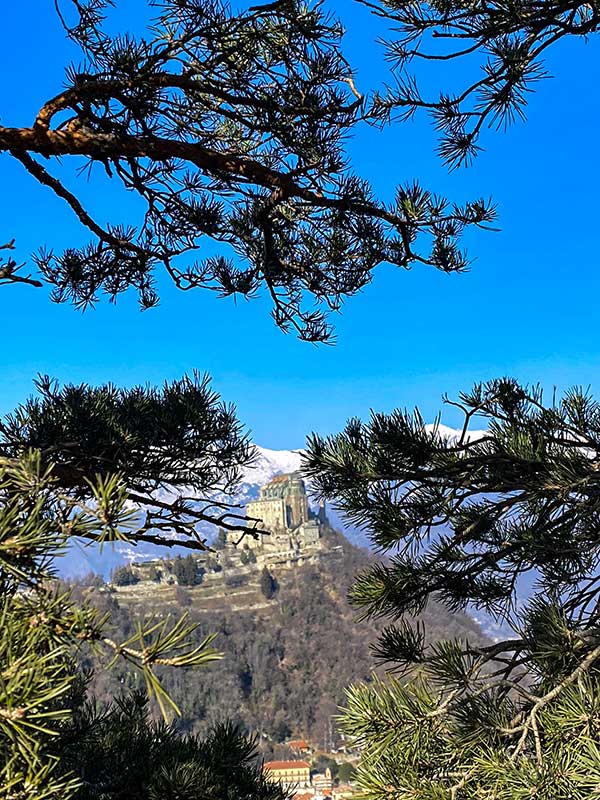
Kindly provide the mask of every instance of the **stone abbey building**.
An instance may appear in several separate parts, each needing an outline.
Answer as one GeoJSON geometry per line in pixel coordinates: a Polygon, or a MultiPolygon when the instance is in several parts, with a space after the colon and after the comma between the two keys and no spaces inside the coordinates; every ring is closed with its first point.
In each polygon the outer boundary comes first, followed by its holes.
{"type": "MultiPolygon", "coordinates": [[[[256,532],[256,537],[246,534],[240,542],[239,533],[225,533],[222,544],[216,551],[196,558],[202,573],[198,583],[204,593],[215,591],[223,596],[246,584],[264,567],[277,570],[294,568],[305,563],[317,562],[321,558],[334,558],[342,555],[342,547],[331,540],[331,531],[324,503],[315,510],[311,509],[304,482],[299,471],[277,476],[259,489],[259,499],[246,504],[247,522],[256,532]]],[[[171,585],[180,582],[175,573],[175,560],[164,559],[144,562],[130,565],[136,580],[171,585]]]]}
{"type": "Polygon", "coordinates": [[[323,527],[327,522],[325,507],[322,503],[317,513],[313,512],[309,505],[304,482],[298,472],[277,476],[261,488],[258,500],[249,502],[246,507],[246,514],[249,521],[255,520],[258,538],[247,537],[248,546],[254,549],[267,550],[295,550],[318,549],[323,527]]]}

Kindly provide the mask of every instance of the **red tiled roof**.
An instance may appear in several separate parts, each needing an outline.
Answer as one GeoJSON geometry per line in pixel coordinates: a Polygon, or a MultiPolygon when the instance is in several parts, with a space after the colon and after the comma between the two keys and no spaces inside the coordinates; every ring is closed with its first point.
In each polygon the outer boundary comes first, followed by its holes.
{"type": "Polygon", "coordinates": [[[266,763],[263,765],[263,769],[272,771],[275,770],[310,769],[310,765],[304,761],[271,761],[266,763]]]}

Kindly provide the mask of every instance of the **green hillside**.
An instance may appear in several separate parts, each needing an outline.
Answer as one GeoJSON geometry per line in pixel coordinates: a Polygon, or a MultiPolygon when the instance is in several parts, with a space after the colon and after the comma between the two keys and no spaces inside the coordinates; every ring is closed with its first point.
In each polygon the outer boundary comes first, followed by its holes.
{"type": "MultiPolygon", "coordinates": [[[[227,718],[240,721],[251,730],[259,732],[266,752],[291,736],[301,735],[322,746],[333,728],[333,744],[339,743],[332,718],[344,700],[344,688],[357,680],[368,680],[375,663],[368,647],[377,632],[372,623],[357,623],[346,598],[353,576],[371,560],[370,554],[349,544],[344,537],[330,530],[327,534],[328,549],[308,563],[271,569],[275,591],[269,600],[261,588],[261,572],[253,565],[223,571],[219,580],[214,576],[197,586],[186,587],[143,580],[131,586],[75,587],[100,607],[108,610],[121,638],[134,632],[136,617],[143,614],[178,615],[186,611],[193,621],[201,622],[197,636],[217,631],[217,644],[225,659],[204,670],[164,670],[164,684],[183,711],[182,728],[204,733],[214,722],[227,718]]],[[[474,640],[483,638],[477,625],[464,615],[450,616],[444,608],[431,606],[423,616],[431,640],[457,635],[474,640]]],[[[105,699],[127,688],[139,688],[139,678],[119,667],[94,679],[96,694],[105,699]]],[[[85,666],[94,667],[93,658],[88,659],[85,666]]]]}

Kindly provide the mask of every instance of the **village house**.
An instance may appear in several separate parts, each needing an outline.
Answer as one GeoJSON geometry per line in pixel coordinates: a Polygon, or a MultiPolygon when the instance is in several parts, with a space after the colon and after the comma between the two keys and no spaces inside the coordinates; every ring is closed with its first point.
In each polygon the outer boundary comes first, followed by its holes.
{"type": "Polygon", "coordinates": [[[356,789],[347,784],[334,787],[331,770],[327,768],[324,773],[318,773],[311,775],[310,766],[308,762],[301,760],[289,760],[287,761],[272,761],[264,763],[263,768],[268,778],[280,784],[287,789],[295,792],[292,796],[293,800],[348,800],[356,795],[356,789]]]}
{"type": "Polygon", "coordinates": [[[313,751],[310,745],[305,739],[294,739],[287,742],[287,747],[295,753],[300,754],[309,754],[313,751]]]}
{"type": "Polygon", "coordinates": [[[355,797],[358,791],[352,786],[348,784],[340,784],[340,785],[332,789],[332,800],[351,800],[351,798],[355,797]]]}
{"type": "Polygon", "coordinates": [[[311,786],[310,766],[308,762],[298,760],[296,761],[269,761],[264,764],[263,769],[268,775],[270,779],[279,783],[286,788],[290,788],[305,789],[311,786]]]}
{"type": "Polygon", "coordinates": [[[329,791],[333,788],[333,783],[331,770],[327,768],[324,774],[316,774],[312,776],[312,784],[317,794],[324,795],[325,791],[329,791]]]}

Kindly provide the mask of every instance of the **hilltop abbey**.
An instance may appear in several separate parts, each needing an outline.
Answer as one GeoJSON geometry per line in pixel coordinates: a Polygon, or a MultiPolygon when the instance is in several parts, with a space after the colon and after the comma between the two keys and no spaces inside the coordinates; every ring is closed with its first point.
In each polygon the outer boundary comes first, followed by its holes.
{"type": "Polygon", "coordinates": [[[321,541],[323,529],[328,523],[324,502],[321,503],[317,513],[313,512],[309,505],[304,482],[298,472],[277,476],[260,488],[259,499],[249,502],[246,507],[246,514],[249,521],[256,524],[257,537],[247,537],[245,542],[257,554],[291,556],[321,549],[321,541]]]}
{"type": "Polygon", "coordinates": [[[130,568],[134,576],[134,581],[151,581],[163,584],[201,585],[206,592],[212,587],[217,591],[219,586],[225,587],[225,593],[249,580],[263,567],[277,570],[294,568],[304,563],[314,562],[323,557],[338,557],[343,549],[331,540],[331,530],[324,503],[320,504],[316,512],[310,508],[304,482],[298,472],[277,476],[260,488],[259,498],[246,504],[247,527],[254,527],[255,535],[245,535],[240,543],[239,533],[222,533],[221,545],[208,554],[194,557],[197,563],[196,573],[191,583],[176,574],[177,558],[133,563],[130,568]]]}

